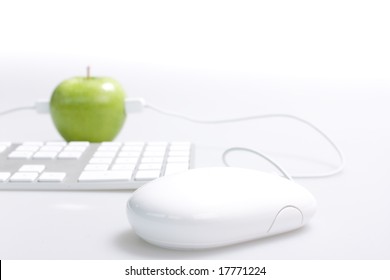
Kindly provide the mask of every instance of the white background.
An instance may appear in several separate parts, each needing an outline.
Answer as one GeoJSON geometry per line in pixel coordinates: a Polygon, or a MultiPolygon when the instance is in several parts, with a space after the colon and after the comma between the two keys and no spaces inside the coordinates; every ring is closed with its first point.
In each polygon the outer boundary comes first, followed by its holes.
{"type": "MultiPolygon", "coordinates": [[[[0,192],[0,258],[23,259],[96,259],[118,258],[153,259],[166,258],[211,259],[390,259],[390,197],[388,173],[389,144],[390,42],[389,36],[390,10],[385,1],[43,1],[1,1],[0,6],[0,110],[31,104],[38,98],[49,98],[52,91],[59,82],[71,76],[84,75],[86,65],[91,64],[93,75],[114,77],[122,83],[129,97],[143,97],[149,102],[161,107],[199,118],[220,118],[265,113],[292,113],[310,120],[325,130],[340,146],[346,154],[348,164],[344,173],[332,178],[298,181],[315,195],[320,205],[316,216],[306,228],[289,234],[221,249],[197,252],[178,252],[164,250],[145,244],[134,235],[123,212],[129,193],[58,193],[0,192]]],[[[220,148],[235,145],[247,146],[267,152],[276,158],[289,172],[312,172],[333,168],[337,163],[337,158],[325,142],[305,127],[290,121],[272,120],[219,126],[199,126],[146,112],[130,116],[117,140],[167,140],[188,139],[200,145],[220,148]]],[[[39,116],[32,112],[22,112],[0,118],[1,139],[15,141],[60,139],[48,116],[39,116]]],[[[259,161],[242,155],[237,165],[273,170],[259,161]]],[[[210,157],[201,164],[220,164],[219,157],[210,157]]]]}

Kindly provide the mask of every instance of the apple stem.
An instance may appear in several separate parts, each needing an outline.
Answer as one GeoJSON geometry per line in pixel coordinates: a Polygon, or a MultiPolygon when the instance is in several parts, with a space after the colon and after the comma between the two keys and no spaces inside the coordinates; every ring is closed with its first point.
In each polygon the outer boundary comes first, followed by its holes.
{"type": "Polygon", "coordinates": [[[89,78],[90,78],[90,66],[87,66],[87,71],[86,75],[87,73],[86,77],[89,78]]]}

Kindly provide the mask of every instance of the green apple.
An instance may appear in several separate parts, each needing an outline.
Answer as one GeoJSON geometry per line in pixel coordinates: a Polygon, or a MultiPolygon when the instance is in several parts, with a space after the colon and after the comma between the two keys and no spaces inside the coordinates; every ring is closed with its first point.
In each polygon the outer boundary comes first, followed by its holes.
{"type": "Polygon", "coordinates": [[[55,88],[50,101],[50,108],[53,121],[58,131],[66,141],[86,141],[95,142],[110,141],[114,139],[121,129],[126,118],[125,105],[125,92],[119,83],[112,78],[104,77],[89,77],[89,73],[86,77],[75,77],[64,81],[55,88]]]}

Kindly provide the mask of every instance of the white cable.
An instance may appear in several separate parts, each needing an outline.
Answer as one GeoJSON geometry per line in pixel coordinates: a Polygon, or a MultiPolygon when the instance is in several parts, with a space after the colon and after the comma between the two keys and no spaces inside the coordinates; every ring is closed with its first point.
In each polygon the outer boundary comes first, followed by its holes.
{"type": "Polygon", "coordinates": [[[280,171],[286,179],[293,180],[291,176],[277,163],[267,156],[259,152],[248,148],[242,147],[233,147],[224,151],[223,155],[222,156],[223,163],[227,166],[229,166],[226,159],[227,154],[234,151],[245,151],[256,154],[257,155],[268,161],[270,163],[280,171]]]}
{"type": "Polygon", "coordinates": [[[225,151],[223,155],[223,159],[224,163],[228,166],[226,159],[227,154],[233,151],[242,150],[250,152],[262,157],[271,163],[281,171],[286,178],[316,178],[327,177],[335,175],[339,173],[343,170],[345,165],[345,161],[344,156],[342,152],[332,140],[321,130],[313,124],[299,117],[293,115],[287,114],[266,114],[235,118],[226,119],[218,120],[201,120],[195,119],[190,117],[165,110],[160,109],[153,105],[149,104],[145,104],[145,108],[152,110],[161,114],[186,120],[191,122],[203,124],[220,124],[238,122],[252,120],[256,119],[273,118],[288,118],[293,119],[307,125],[324,137],[327,141],[335,150],[339,158],[340,162],[339,166],[332,171],[314,174],[307,174],[289,175],[277,164],[269,158],[262,154],[256,151],[247,148],[235,147],[229,149],[225,151]]]}
{"type": "Polygon", "coordinates": [[[36,108],[33,106],[28,106],[24,107],[20,107],[11,109],[1,112],[0,111],[0,116],[6,115],[14,112],[25,110],[33,110],[36,108]]]}

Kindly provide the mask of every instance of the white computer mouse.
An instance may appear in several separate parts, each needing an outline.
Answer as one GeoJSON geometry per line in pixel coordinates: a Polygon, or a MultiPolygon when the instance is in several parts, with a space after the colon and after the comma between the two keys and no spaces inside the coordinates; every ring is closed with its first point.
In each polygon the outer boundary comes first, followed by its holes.
{"type": "Polygon", "coordinates": [[[163,177],[146,184],[133,193],[127,204],[127,213],[129,221],[137,235],[148,242],[158,246],[177,249],[198,249],[222,246],[238,243],[293,230],[303,226],[314,214],[316,207],[316,200],[307,190],[294,182],[276,175],[248,169],[228,167],[211,167],[195,169],[169,176],[163,177]]]}

